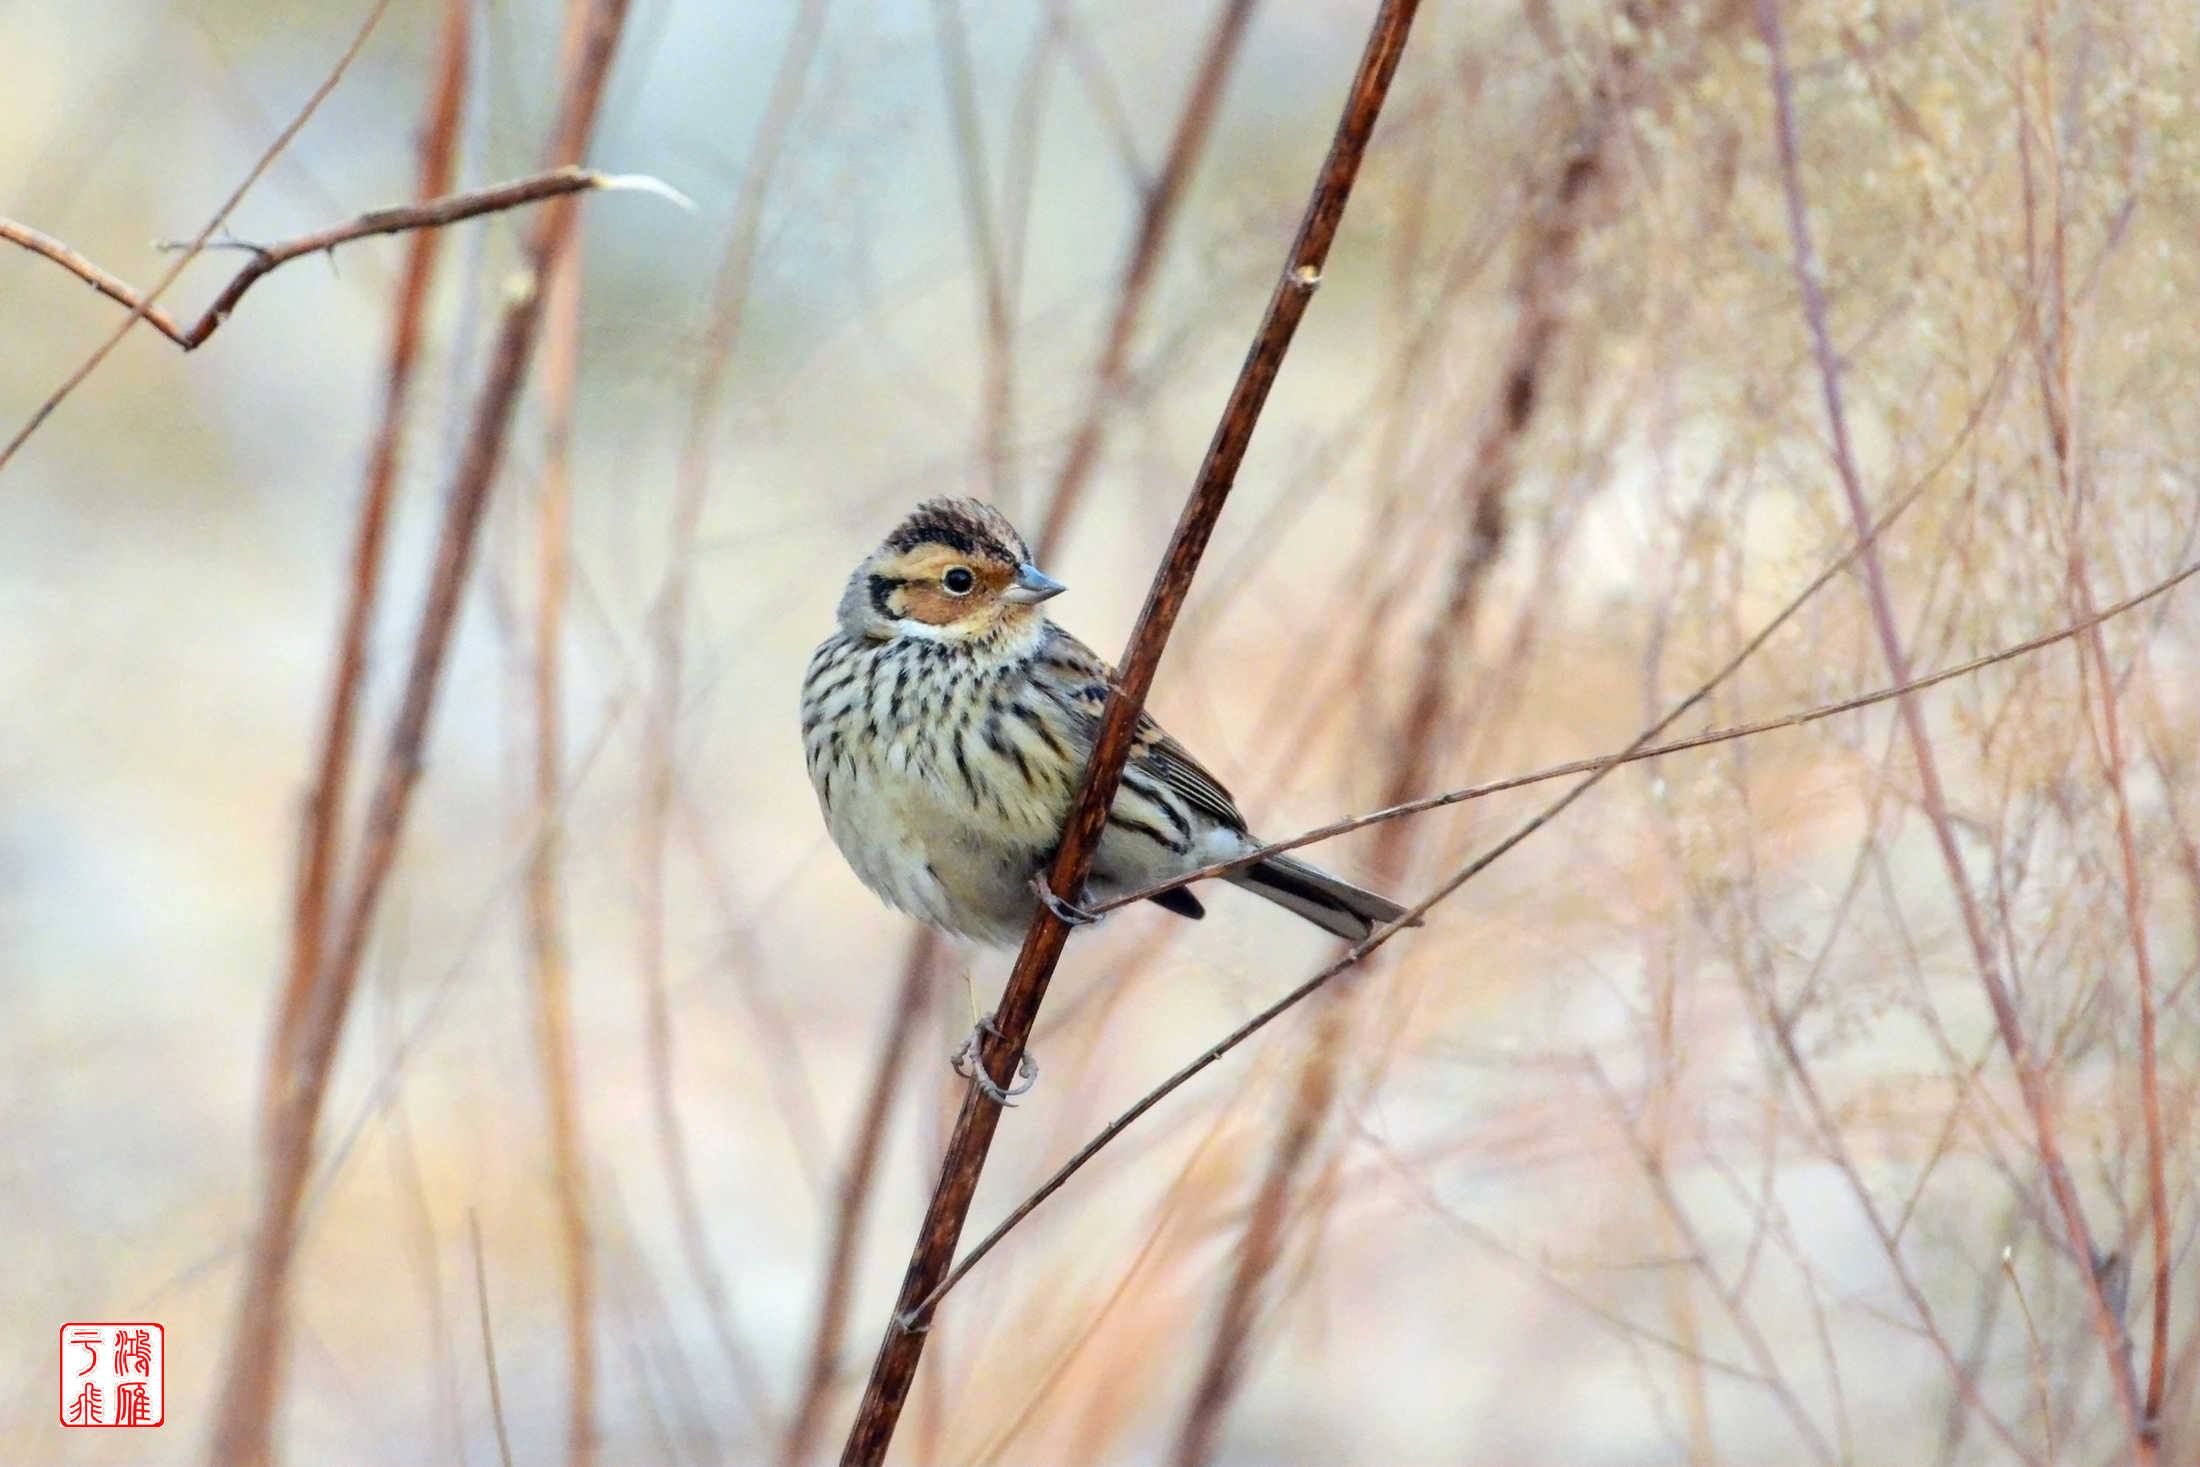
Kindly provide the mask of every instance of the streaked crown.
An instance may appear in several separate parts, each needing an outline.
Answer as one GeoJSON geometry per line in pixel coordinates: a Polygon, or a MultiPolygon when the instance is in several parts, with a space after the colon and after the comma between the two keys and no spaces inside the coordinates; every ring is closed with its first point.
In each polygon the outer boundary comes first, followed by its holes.
{"type": "Polygon", "coordinates": [[[886,538],[882,550],[901,555],[927,545],[942,546],[965,555],[984,558],[1012,568],[1030,561],[1030,553],[1020,533],[999,510],[974,498],[938,497],[924,501],[886,538]]]}
{"type": "Polygon", "coordinates": [[[942,497],[924,501],[902,521],[852,575],[838,612],[846,634],[882,641],[905,637],[938,642],[963,643],[995,639],[999,634],[1044,621],[1032,609],[1064,588],[1030,563],[1028,546],[1010,521],[994,507],[970,498],[942,497]]]}

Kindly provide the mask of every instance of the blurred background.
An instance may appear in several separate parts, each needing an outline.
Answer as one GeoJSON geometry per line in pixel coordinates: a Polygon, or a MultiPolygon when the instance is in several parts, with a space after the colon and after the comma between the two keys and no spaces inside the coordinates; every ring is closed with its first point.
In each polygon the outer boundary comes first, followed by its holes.
{"type": "MultiPolygon", "coordinates": [[[[578,294],[556,295],[493,491],[404,834],[360,965],[304,1197],[273,1432],[281,1460],[330,1464],[498,1461],[643,1463],[816,1460],[838,1452],[962,1092],[945,1059],[1006,977],[1008,956],[913,942],[829,848],[800,759],[795,690],[850,569],[916,499],[982,494],[1043,540],[1060,620],[1105,652],[1121,648],[1319,166],[1372,4],[637,3],[626,23],[589,162],[682,191],[586,197],[578,294]]],[[[2160,1403],[2163,1460],[2193,1454],[2199,609],[2190,587],[1919,696],[1937,788],[1891,703],[1624,768],[1445,900],[1414,930],[1172,1095],[1012,1235],[942,1306],[896,1446],[902,1461],[1996,1462],[2122,1460],[2132,1441],[2116,1385],[2160,1403]],[[1996,1025],[1981,955],[2036,1065],[2048,1143],[1996,1025]],[[2051,1179],[2059,1157],[2094,1255],[2077,1257],[2051,1179]]],[[[1746,3],[1426,6],[1329,265],[1163,666],[1152,704],[1272,837],[1417,796],[1619,750],[1713,673],[1856,542],[1795,276],[1767,53],[1746,3]]],[[[195,354],[137,328],[0,469],[0,1457],[22,1463],[205,1459],[265,1175],[260,1116],[356,535],[410,237],[278,269],[195,354]],[[103,1318],[167,1326],[167,1424],[155,1432],[63,1432],[52,1419],[55,1328],[103,1318]]],[[[1900,643],[1921,674],[2053,632],[2158,584],[2200,556],[2199,18],[2186,4],[1790,5],[1785,55],[1855,467],[1900,643]]],[[[7,0],[0,208],[138,286],[152,283],[329,77],[368,8],[7,0]]],[[[1221,889],[1200,924],[1133,910],[1073,939],[1034,1040],[1041,1082],[1005,1120],[971,1220],[973,1241],[1111,1117],[1334,956],[1323,937],[1221,889]]],[[[439,73],[455,73],[455,189],[537,169],[559,90],[557,6],[465,4],[396,0],[324,102],[229,216],[236,239],[272,242],[412,198],[439,73]]],[[[531,213],[447,230],[423,313],[332,891],[350,893],[461,445],[531,213]]],[[[1838,574],[1671,732],[1781,718],[1894,681],[1857,569],[1838,574]]],[[[13,436],[124,314],[50,262],[0,242],[0,426],[13,436]]],[[[1322,863],[1419,901],[1557,797],[1554,782],[1416,816],[1317,847],[1322,863]]],[[[188,321],[241,261],[213,249],[163,299],[188,321]]]]}

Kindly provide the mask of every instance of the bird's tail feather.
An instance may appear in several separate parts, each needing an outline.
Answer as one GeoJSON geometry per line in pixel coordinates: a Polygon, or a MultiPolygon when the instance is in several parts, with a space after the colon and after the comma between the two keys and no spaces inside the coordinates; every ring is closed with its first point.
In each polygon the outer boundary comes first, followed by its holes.
{"type": "Polygon", "coordinates": [[[1346,940],[1356,942],[1368,937],[1375,926],[1389,923],[1404,914],[1405,908],[1288,855],[1275,855],[1226,878],[1233,883],[1255,893],[1346,940]]]}

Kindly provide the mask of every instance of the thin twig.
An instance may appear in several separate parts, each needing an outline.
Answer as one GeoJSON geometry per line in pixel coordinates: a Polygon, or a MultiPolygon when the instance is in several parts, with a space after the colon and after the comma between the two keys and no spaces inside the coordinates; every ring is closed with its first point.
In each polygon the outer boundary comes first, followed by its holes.
{"type": "Polygon", "coordinates": [[[1176,127],[1161,175],[1145,190],[1140,220],[1124,267],[1107,336],[1092,375],[1083,413],[1041,519],[1033,553],[1038,564],[1050,564],[1096,460],[1107,416],[1121,391],[1130,348],[1163,253],[1162,247],[1178,214],[1193,169],[1211,135],[1224,87],[1248,26],[1255,0],[1224,0],[1176,127]]]}
{"type": "Polygon", "coordinates": [[[761,1372],[744,1344],[693,1181],[684,1126],[676,1096],[676,1057],[665,948],[667,866],[672,806],[680,780],[676,741],[685,670],[686,609],[695,545],[713,479],[711,452],[721,389],[734,364],[751,289],[767,198],[802,102],[823,31],[827,0],[805,0],[781,56],[721,258],[683,435],[665,570],[650,616],[653,681],[646,730],[640,831],[640,964],[652,1127],[679,1231],[682,1251],[712,1332],[745,1407],[761,1420],[769,1400],[761,1372]]]}
{"type": "MultiPolygon", "coordinates": [[[[150,291],[130,304],[129,314],[66,380],[52,392],[0,452],[0,470],[71,392],[94,372],[139,319],[148,317],[159,299],[207,243],[246,194],[287,147],[345,75],[391,5],[391,0],[376,0],[347,47],[318,86],[184,251],[150,291]]],[[[25,231],[23,238],[8,232],[4,236],[68,267],[78,257],[63,247],[65,259],[27,242],[36,231],[25,231]]],[[[83,277],[101,289],[100,274],[83,277]]]]}
{"type": "MultiPolygon", "coordinates": [[[[430,1343],[424,1364],[442,1428],[447,1432],[451,1461],[464,1461],[464,1435],[450,1324],[446,1317],[440,1260],[443,1250],[409,1113],[403,1094],[393,1094],[384,1113],[388,1129],[385,1150],[393,1191],[403,1212],[405,1240],[413,1256],[430,1343]]],[[[376,1029],[379,1065],[395,1064],[404,1040],[400,984],[388,980],[377,984],[376,1029]]]]}
{"type": "MultiPolygon", "coordinates": [[[[525,255],[533,288],[509,300],[451,491],[400,705],[368,811],[351,896],[338,937],[314,982],[290,1046],[270,1059],[266,1172],[223,1392],[218,1405],[211,1457],[226,1467],[261,1467],[272,1458],[272,1420],[286,1327],[286,1303],[300,1211],[327,1086],[357,978],[421,771],[428,728],[483,516],[540,324],[543,302],[540,289],[570,242],[576,211],[571,198],[556,200],[538,217],[525,255]]],[[[563,82],[560,112],[548,151],[553,161],[569,163],[586,151],[628,0],[597,0],[563,82]]]]}
{"type": "Polygon", "coordinates": [[[847,1315],[856,1255],[869,1198],[874,1190],[887,1122],[931,982],[940,944],[936,932],[923,927],[911,941],[893,1014],[883,1038],[853,1144],[839,1184],[833,1228],[806,1375],[785,1438],[780,1459],[784,1467],[799,1467],[810,1460],[834,1378],[847,1315]]]}
{"type": "MultiPolygon", "coordinates": [[[[409,240],[396,297],[381,416],[370,456],[354,539],[350,586],[335,659],[336,674],[323,724],[321,754],[301,833],[298,884],[293,910],[291,959],[268,1056],[291,1053],[323,945],[338,830],[344,810],[369,631],[380,596],[384,545],[426,309],[443,239],[437,231],[422,231],[409,240]]],[[[429,1320],[434,1377],[454,1446],[464,1442],[450,1342],[444,1318],[433,1216],[405,1108],[395,1096],[390,1107],[393,1163],[411,1207],[409,1236],[416,1250],[429,1320]]],[[[470,0],[445,0],[439,41],[437,72],[420,137],[416,195],[430,199],[448,190],[455,171],[470,55],[470,0]]],[[[394,1037],[400,1028],[396,985],[387,984],[385,1014],[394,1037]]],[[[265,1107],[263,1140],[273,1145],[273,1106],[265,1107]]]]}
{"type": "MultiPolygon", "coordinates": [[[[1720,684],[1822,585],[1858,552],[1853,547],[1775,618],[1738,655],[1627,751],[1447,794],[1343,822],[1271,847],[1270,851],[1288,849],[1377,821],[1570,773],[1586,773],[1589,777],[1460,871],[1392,926],[1382,928],[1250,1019],[1167,1078],[1103,1128],[963,1257],[917,1308],[919,1314],[935,1306],[994,1247],[1112,1141],[1167,1096],[1378,947],[1554,817],[1612,769],[1636,760],[1796,725],[1888,700],[2075,637],[2085,627],[2071,626],[1912,683],[1793,716],[1747,725],[1658,747],[1644,742],[1720,684]]],[[[2102,613],[2102,619],[2114,618],[2200,574],[2198,561],[2102,613]]]]}
{"type": "Polygon", "coordinates": [[[1045,17],[1037,23],[1019,69],[1019,79],[1009,119],[1003,164],[1001,243],[1003,290],[1011,318],[1019,317],[1031,236],[1032,209],[1044,139],[1044,124],[1050,110],[1053,82],[1060,60],[1068,0],[1047,0],[1045,17]]]}
{"type": "Polygon", "coordinates": [[[2054,1417],[2046,1375],[2045,1356],[2032,1314],[2013,1263],[2013,1249],[2005,1244],[2000,1254],[2001,1268],[2017,1301],[2025,1325],[2035,1393],[2039,1404],[2042,1431],[2046,1447],[2045,1460],[2052,1462],[2057,1460],[2055,1448],[2054,1417]]]}
{"type": "MultiPolygon", "coordinates": [[[[2092,1234],[2058,1140],[2054,1107],[2037,1053],[2031,1047],[1963,863],[1931,739],[1916,700],[1905,693],[1895,703],[1916,769],[1920,798],[1960,911],[1980,982],[2031,1118],[2038,1158],[2063,1223],[2074,1268],[2084,1281],[2094,1329],[2102,1348],[2136,1463],[2154,1462],[2154,1444],[2124,1362],[2123,1331],[2098,1279],[2092,1234]]],[[[1850,443],[1837,355],[1827,317],[1820,265],[1813,245],[1800,173],[1798,134],[1778,0],[1757,0],[1758,29],[1765,47],[1775,115],[1777,147],[1793,249],[1793,269],[1820,376],[1838,480],[1860,537],[1868,527],[1869,513],[1850,443]]],[[[1908,654],[1896,625],[1883,564],[1875,546],[1866,545],[1860,558],[1867,600],[1883,655],[1896,685],[1910,683],[1908,654]]]]}
{"type": "MultiPolygon", "coordinates": [[[[1091,906],[1098,915],[1198,881],[1225,874],[1274,854],[1419,812],[1483,797],[1570,774],[1592,771],[1607,763],[1649,759],[1786,725],[1811,722],[1899,696],[1899,686],[1758,724],[1741,725],[1667,744],[1632,746],[1618,755],[1582,760],[1426,797],[1335,822],[1258,849],[1244,857],[1210,865],[1091,906]]],[[[1873,535],[1882,536],[1965,450],[1983,423],[1985,406],[2010,366],[2020,338],[2014,334],[1996,356],[1989,387],[1936,459],[1922,467],[1874,524],[1873,535]]],[[[1829,565],[1742,649],[1746,659],[1851,562],[1859,547],[1853,545],[1829,565]]],[[[1907,685],[1913,691],[2062,640],[2080,628],[2071,628],[1970,661],[1907,685]]],[[[2175,587],[2189,572],[2181,572],[2100,614],[2105,621],[2175,587]]],[[[1696,705],[1739,664],[1737,660],[1708,682],[1677,711],[1696,705]]],[[[1405,390],[1402,380],[1378,389],[1378,394],[1405,390]]],[[[1668,716],[1658,727],[1669,727],[1675,718],[1668,716]]],[[[2093,274],[2103,263],[2096,257],[2093,274]]]]}
{"type": "MultiPolygon", "coordinates": [[[[1637,56],[1659,14],[1637,14],[1627,40],[1618,44],[1580,115],[1550,130],[1558,140],[1526,216],[1511,293],[1516,318],[1490,387],[1491,404],[1457,487],[1456,537],[1446,595],[1419,643],[1425,649],[1407,708],[1389,743],[1394,751],[1383,792],[1386,805],[1399,802],[1430,783],[1428,775],[1452,718],[1465,662],[1458,651],[1473,644],[1485,587],[1507,544],[1512,520],[1511,498],[1524,445],[1547,396],[1545,379],[1572,313],[1569,303],[1581,240],[1590,223],[1589,203],[1600,196],[1611,144],[1636,93],[1637,56]]],[[[1227,1405],[1242,1381],[1261,1291],[1280,1256],[1300,1173],[1310,1164],[1339,1091],[1339,1072],[1352,1041],[1353,1021],[1341,983],[1330,990],[1302,1058],[1282,1123],[1245,1220],[1231,1275],[1174,1448],[1179,1467],[1196,1467],[1213,1459],[1227,1405]]],[[[1382,826],[1372,863],[1381,889],[1392,889],[1403,879],[1412,825],[1392,821],[1382,826]]],[[[1366,623],[1372,636],[1386,621],[1366,623]]]]}
{"type": "Polygon", "coordinates": [[[1584,1054],[1582,1069],[1599,1091],[1653,1198],[1681,1243],[1696,1272],[1716,1298],[1727,1321],[1755,1363],[1767,1391],[1795,1429],[1800,1440],[1823,1464],[1842,1460],[1803,1405],[1781,1369],[1781,1359],[1747,1305],[1742,1286],[1721,1276],[1713,1263],[1713,1253],[1661,1156],[1650,1150],[1637,1130],[1620,1090],[1593,1054],[1584,1054]]]}
{"type": "Polygon", "coordinates": [[[980,286],[984,368],[985,479],[989,497],[999,502],[1008,498],[1008,466],[1013,410],[1012,344],[1014,328],[991,202],[982,129],[977,111],[968,40],[958,0],[934,0],[935,25],[950,118],[965,224],[980,286]]]}
{"type": "Polygon", "coordinates": [[[503,1407],[499,1374],[495,1356],[484,1256],[477,1213],[469,1209],[468,1220],[474,1279],[476,1286],[477,1308],[493,1422],[502,1467],[514,1467],[503,1407]]]}
{"type": "MultiPolygon", "coordinates": [[[[2152,1440],[2159,1431],[2167,1380],[2171,1294],[2171,1250],[2164,1139],[2159,1086],[2159,1045],[2155,974],[2147,932],[2145,891],[2126,779],[2117,681],[2097,619],[2087,632],[2079,649],[2081,678],[2096,687],[2101,717],[2098,750],[2113,804],[2126,928],[2132,951],[2139,1024],[2138,1061],[2148,1211],[2154,1266],[2152,1329],[2146,1387],[2139,1418],[2141,1434],[2152,1440]],[[2088,660],[2094,676],[2083,678],[2088,660]]],[[[2063,159],[2052,109],[2053,68],[2047,15],[2035,2],[2028,41],[2039,63],[2038,102],[2047,156],[2052,212],[2047,279],[2029,292],[2041,392],[2060,494],[2066,508],[2067,571],[2074,611],[2084,618],[2094,613],[2095,597],[2083,537],[2089,482],[2082,456],[2084,405],[2077,368],[2078,334],[2069,287],[2063,159]],[[2041,308],[2053,310],[2052,330],[2041,328],[2041,308]]],[[[2020,141],[2035,129],[2030,106],[2020,106],[2020,141]]],[[[2033,204],[2029,165],[2024,173],[2028,217],[2033,204]]],[[[2028,275],[2036,275],[2036,262],[2028,255],[2028,275]]],[[[2030,148],[2019,151],[2028,164],[2030,148]]]]}
{"type": "Polygon", "coordinates": [[[1825,1157],[1842,1178],[1876,1240],[1924,1338],[1940,1357],[1959,1396],[2019,1462],[2026,1459],[2025,1447],[1985,1400],[1973,1375],[1964,1368],[1933,1315],[1930,1302],[1913,1269],[1904,1261],[1898,1229],[1888,1224],[1842,1134],[1837,1109],[1826,1101],[1797,1040],[1793,1008],[1783,1009],[1768,987],[1764,995],[1765,1021],[1803,1103],[1825,1157]]]}
{"type": "Polygon", "coordinates": [[[570,975],[562,912],[563,821],[560,809],[563,774],[562,710],[564,615],[570,575],[571,438],[579,367],[582,292],[578,230],[551,277],[544,359],[544,461],[539,492],[537,548],[538,588],[533,648],[534,808],[538,829],[525,880],[528,949],[537,1001],[539,1054],[548,1104],[549,1141],[564,1267],[568,1369],[566,1403],[568,1467],[588,1467],[595,1455],[595,1267],[587,1169],[578,1095],[570,975]]]}
{"type": "MultiPolygon", "coordinates": [[[[398,474],[412,383],[442,236],[425,230],[410,241],[398,287],[380,421],[370,456],[351,558],[351,581],[335,659],[336,674],[324,719],[319,763],[304,815],[286,987],[278,1007],[273,1053],[289,1052],[323,953],[329,897],[335,881],[336,836],[346,802],[360,690],[365,677],[368,637],[380,596],[384,541],[398,474]]],[[[427,199],[447,191],[456,168],[458,123],[465,100],[470,35],[468,0],[448,0],[444,11],[438,74],[421,140],[417,193],[427,199]]]]}
{"type": "Polygon", "coordinates": [[[1334,1004],[1327,1008],[1307,1062],[1300,1069],[1287,1116],[1242,1233],[1230,1280],[1170,1457],[1180,1467],[1194,1467],[1212,1460],[1227,1405],[1236,1393],[1251,1340],[1262,1286],[1281,1256],[1290,1188],[1318,1140],[1331,1108],[1336,1078],[1335,1058],[1343,1043],[1346,1009],[1334,1004]]]}
{"type": "MultiPolygon", "coordinates": [[[[1312,296],[1406,40],[1417,0],[1385,0],[1374,21],[1336,133],[1296,237],[1120,664],[1079,794],[1045,879],[1054,893],[1082,891],[1156,668],[1290,343],[1312,296]]],[[[916,1311],[947,1271],[1002,1110],[973,1084],[965,1098],[885,1336],[843,1453],[844,1464],[882,1461],[924,1349],[923,1316],[916,1311]]],[[[1033,919],[978,1059],[997,1087],[1010,1082],[1066,939],[1067,926],[1042,902],[1033,919]]]]}
{"type": "MultiPolygon", "coordinates": [[[[657,181],[637,176],[613,176],[571,165],[511,181],[415,203],[370,211],[338,225],[270,245],[239,244],[253,256],[189,328],[150,303],[168,281],[144,296],[58,241],[22,225],[0,218],[0,236],[52,261],[92,285],[101,295],[130,308],[186,353],[203,344],[231,315],[244,294],[265,275],[298,258],[329,252],[346,243],[373,236],[436,229],[468,219],[584,191],[604,189],[644,189],[680,198],[657,181]]],[[[203,240],[173,247],[188,251],[208,248],[203,240]]]]}
{"type": "MultiPolygon", "coordinates": [[[[2200,573],[2200,562],[2194,562],[2101,611],[2055,630],[1912,680],[1788,714],[1729,726],[1665,743],[1631,745],[1618,753],[1587,758],[1439,793],[1332,822],[1219,862],[1090,905],[1089,910],[1098,916],[1180,887],[1240,870],[1269,856],[1319,842],[1374,825],[1575,774],[1596,772],[1788,728],[1800,727],[1901,698],[2069,640],[2161,596],[2200,573]]],[[[1762,632],[1748,650],[1762,643],[1762,632]]]]}

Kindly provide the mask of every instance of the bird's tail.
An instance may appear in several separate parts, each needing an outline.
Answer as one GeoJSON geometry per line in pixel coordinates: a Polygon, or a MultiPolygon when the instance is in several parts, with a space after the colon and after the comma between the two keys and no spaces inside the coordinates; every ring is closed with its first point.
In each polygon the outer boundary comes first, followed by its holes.
{"type": "Polygon", "coordinates": [[[1287,855],[1275,855],[1225,878],[1348,941],[1357,942],[1368,937],[1375,926],[1392,922],[1404,914],[1404,907],[1287,855]]]}

